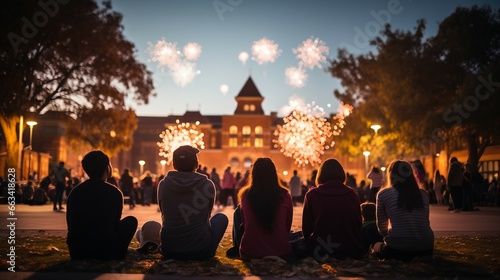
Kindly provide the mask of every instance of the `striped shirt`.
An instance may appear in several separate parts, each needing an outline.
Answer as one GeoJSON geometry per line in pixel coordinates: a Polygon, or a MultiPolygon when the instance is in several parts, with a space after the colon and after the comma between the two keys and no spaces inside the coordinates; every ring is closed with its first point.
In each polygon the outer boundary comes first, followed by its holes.
{"type": "Polygon", "coordinates": [[[381,189],[377,196],[377,218],[376,216],[378,230],[384,238],[385,243],[392,248],[405,251],[423,251],[433,249],[434,239],[434,235],[430,226],[429,213],[429,199],[425,190],[420,190],[423,200],[423,208],[415,209],[410,212],[397,206],[398,192],[394,187],[381,189]]]}

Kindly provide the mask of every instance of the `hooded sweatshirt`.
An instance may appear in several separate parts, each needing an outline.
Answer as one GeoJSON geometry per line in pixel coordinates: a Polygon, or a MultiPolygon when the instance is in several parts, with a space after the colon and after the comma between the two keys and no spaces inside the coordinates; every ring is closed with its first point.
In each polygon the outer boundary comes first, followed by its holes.
{"type": "Polygon", "coordinates": [[[187,254],[202,251],[210,245],[211,235],[211,231],[209,221],[214,202],[215,194],[215,188],[213,182],[205,175],[194,172],[186,172],[170,171],[159,184],[158,191],[158,197],[162,218],[161,239],[162,245],[162,250],[167,252],[187,254]]]}
{"type": "Polygon", "coordinates": [[[318,259],[322,259],[328,255],[342,259],[347,257],[354,258],[359,258],[363,256],[365,252],[362,241],[362,221],[359,198],[353,189],[336,180],[331,180],[319,185],[318,187],[312,189],[306,194],[304,202],[302,227],[304,238],[307,244],[309,254],[318,259]]]}

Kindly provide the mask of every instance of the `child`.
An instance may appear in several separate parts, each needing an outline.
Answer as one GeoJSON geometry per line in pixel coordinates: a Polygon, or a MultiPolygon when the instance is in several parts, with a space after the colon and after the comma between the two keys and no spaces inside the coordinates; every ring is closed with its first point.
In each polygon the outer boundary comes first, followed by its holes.
{"type": "Polygon", "coordinates": [[[383,238],[378,231],[376,223],[376,204],[371,202],[365,202],[360,205],[361,209],[362,219],[363,217],[362,231],[362,235],[363,245],[367,250],[377,242],[383,242],[383,238]]]}

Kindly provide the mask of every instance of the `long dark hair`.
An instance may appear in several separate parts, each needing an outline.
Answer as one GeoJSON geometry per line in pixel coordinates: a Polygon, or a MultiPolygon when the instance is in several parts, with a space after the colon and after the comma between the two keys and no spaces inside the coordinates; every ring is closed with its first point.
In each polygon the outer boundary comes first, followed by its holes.
{"type": "Polygon", "coordinates": [[[276,168],[271,159],[267,158],[258,158],[253,165],[246,184],[239,193],[239,201],[242,201],[243,197],[246,197],[251,210],[262,227],[269,232],[272,231],[273,226],[276,216],[276,212],[282,200],[282,193],[289,191],[281,185],[278,179],[276,168]]]}
{"type": "Polygon", "coordinates": [[[412,168],[409,162],[398,160],[391,162],[388,171],[389,174],[388,179],[388,187],[394,187],[398,192],[398,200],[397,202],[398,208],[402,208],[407,210],[410,212],[415,209],[423,208],[423,200],[421,194],[421,189],[418,184],[416,179],[412,168]]]}

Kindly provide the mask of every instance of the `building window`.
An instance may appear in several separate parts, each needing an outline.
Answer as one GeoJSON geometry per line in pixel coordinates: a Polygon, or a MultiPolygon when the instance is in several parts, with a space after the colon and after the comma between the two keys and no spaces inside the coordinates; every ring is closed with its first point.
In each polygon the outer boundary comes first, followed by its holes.
{"type": "Polygon", "coordinates": [[[233,157],[230,162],[230,164],[231,168],[236,169],[239,167],[239,159],[235,157],[233,157]]]}
{"type": "Polygon", "coordinates": [[[242,146],[245,147],[250,147],[251,145],[251,140],[250,138],[251,130],[250,126],[243,126],[242,131],[242,146]]]}
{"type": "Polygon", "coordinates": [[[230,126],[229,131],[229,147],[237,147],[238,145],[238,138],[237,140],[238,132],[238,127],[233,125],[234,126],[230,126]]]}
{"type": "Polygon", "coordinates": [[[245,112],[246,111],[249,111],[249,105],[247,104],[245,104],[243,108],[245,112]]]}
{"type": "Polygon", "coordinates": [[[250,169],[252,165],[252,159],[248,157],[246,157],[243,162],[243,168],[248,169],[250,169]]]}
{"type": "Polygon", "coordinates": [[[263,147],[263,131],[262,126],[256,126],[254,130],[255,135],[254,146],[259,148],[263,147]]]}
{"type": "Polygon", "coordinates": [[[255,111],[255,105],[251,104],[250,107],[250,111],[255,111]]]}

